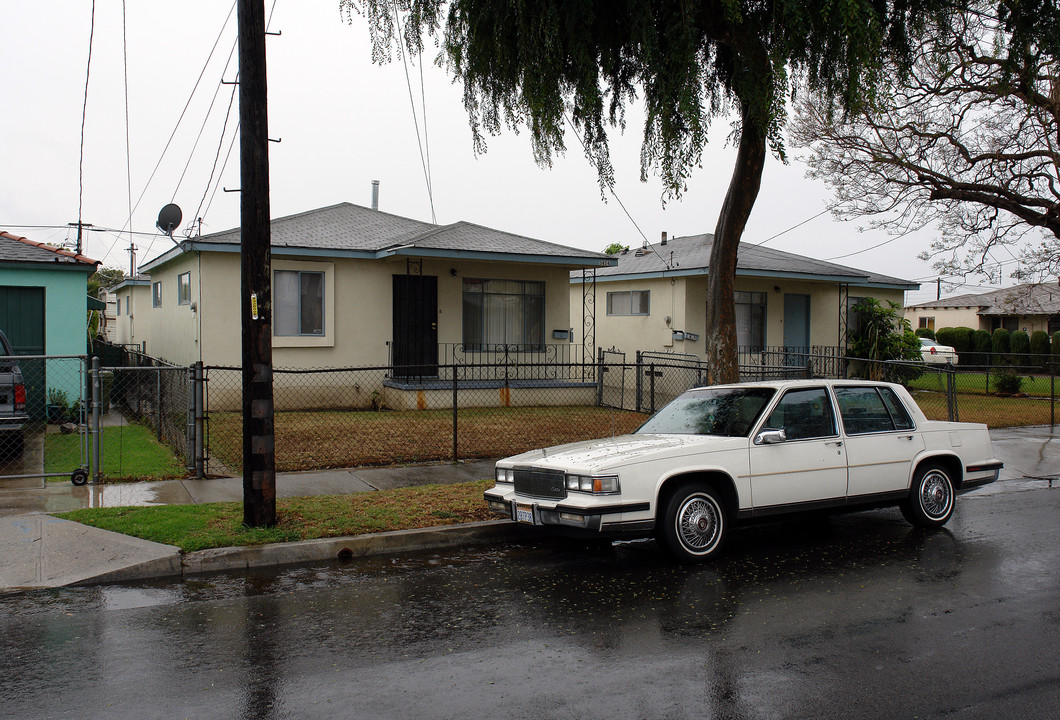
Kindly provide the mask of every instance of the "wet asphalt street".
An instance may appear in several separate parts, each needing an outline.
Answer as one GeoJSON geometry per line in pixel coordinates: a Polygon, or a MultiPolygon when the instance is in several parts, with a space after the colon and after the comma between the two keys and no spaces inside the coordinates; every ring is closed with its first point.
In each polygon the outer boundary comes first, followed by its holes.
{"type": "Polygon", "coordinates": [[[1011,481],[962,497],[950,525],[940,532],[915,531],[891,510],[738,531],[721,560],[699,568],[675,565],[651,542],[576,548],[554,543],[420,555],[186,580],[76,588],[0,596],[0,718],[43,718],[1054,718],[1060,716],[1060,490],[1039,481],[1011,481]]]}

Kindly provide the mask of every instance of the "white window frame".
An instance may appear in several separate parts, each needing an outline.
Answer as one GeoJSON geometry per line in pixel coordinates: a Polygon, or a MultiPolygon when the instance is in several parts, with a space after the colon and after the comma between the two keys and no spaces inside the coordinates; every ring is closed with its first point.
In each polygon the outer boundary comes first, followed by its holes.
{"type": "Polygon", "coordinates": [[[300,261],[279,260],[274,255],[272,259],[273,303],[273,347],[334,347],[336,334],[335,325],[335,272],[333,263],[300,261]],[[323,273],[322,299],[323,305],[323,333],[318,335],[277,335],[275,321],[276,305],[278,301],[275,290],[275,273],[289,271],[304,273],[323,273]]]}
{"type": "Polygon", "coordinates": [[[152,283],[152,308],[162,308],[162,281],[160,280],[152,283]]]}
{"type": "Polygon", "coordinates": [[[189,305],[191,302],[191,272],[189,271],[177,275],[177,299],[178,305],[189,305]]]}
{"type": "Polygon", "coordinates": [[[625,290],[623,291],[609,291],[606,295],[606,315],[611,316],[650,316],[650,290],[625,290]],[[644,311],[638,312],[633,311],[634,304],[633,299],[634,294],[640,296],[639,307],[644,311]],[[617,300],[620,306],[617,312],[614,308],[617,300]],[[628,307],[629,311],[622,311],[628,307]],[[622,300],[624,295],[627,300],[622,300]]]}

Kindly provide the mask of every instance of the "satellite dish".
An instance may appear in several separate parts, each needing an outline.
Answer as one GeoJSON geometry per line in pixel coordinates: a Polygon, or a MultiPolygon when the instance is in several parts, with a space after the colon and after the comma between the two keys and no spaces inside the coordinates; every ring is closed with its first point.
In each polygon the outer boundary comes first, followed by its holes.
{"type": "Polygon", "coordinates": [[[172,237],[174,229],[180,225],[182,218],[182,212],[178,205],[170,203],[164,206],[159,213],[156,227],[163,233],[172,237]]]}

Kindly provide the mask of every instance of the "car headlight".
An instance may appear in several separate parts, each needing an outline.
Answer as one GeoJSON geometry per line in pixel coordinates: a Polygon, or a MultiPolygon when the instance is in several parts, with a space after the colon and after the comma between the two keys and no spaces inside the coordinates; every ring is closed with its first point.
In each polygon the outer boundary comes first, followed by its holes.
{"type": "Polygon", "coordinates": [[[597,476],[570,474],[566,478],[566,486],[568,490],[593,494],[614,494],[620,492],[619,480],[617,476],[597,476]]]}
{"type": "Polygon", "coordinates": [[[514,484],[514,470],[511,468],[503,468],[498,466],[495,470],[495,478],[497,483],[514,484]]]}

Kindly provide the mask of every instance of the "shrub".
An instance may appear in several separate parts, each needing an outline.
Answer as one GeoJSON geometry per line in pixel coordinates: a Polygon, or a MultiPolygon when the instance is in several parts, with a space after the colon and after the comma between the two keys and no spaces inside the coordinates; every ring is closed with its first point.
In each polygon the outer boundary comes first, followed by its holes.
{"type": "Polygon", "coordinates": [[[1053,333],[1052,338],[1051,347],[1054,360],[1060,360],[1060,331],[1056,331],[1058,332],[1053,333]]]}
{"type": "Polygon", "coordinates": [[[997,393],[1013,395],[1021,392],[1022,386],[1024,378],[1017,374],[1011,370],[1007,369],[996,373],[993,377],[994,388],[997,393]]]}
{"type": "Polygon", "coordinates": [[[997,365],[1006,364],[1010,350],[1010,333],[1006,330],[1002,328],[998,328],[992,333],[991,340],[992,364],[997,365]]]}
{"type": "Polygon", "coordinates": [[[1030,337],[1030,352],[1037,357],[1036,359],[1044,362],[1047,359],[1045,358],[1050,352],[1050,341],[1048,333],[1041,330],[1033,332],[1030,337]]]}
{"type": "Polygon", "coordinates": [[[899,382],[915,379],[922,373],[919,363],[922,359],[920,351],[921,343],[910,327],[909,321],[904,318],[898,305],[889,301],[884,305],[874,298],[864,298],[853,308],[860,318],[860,332],[851,337],[850,350],[851,356],[874,362],[866,363],[865,372],[870,379],[885,379],[899,382]],[[887,361],[917,361],[917,365],[890,365],[887,361]]]}
{"type": "Polygon", "coordinates": [[[990,332],[983,330],[975,330],[972,335],[972,348],[974,355],[968,363],[961,362],[962,364],[983,365],[987,365],[989,362],[990,353],[992,349],[992,338],[990,332]]]}
{"type": "Polygon", "coordinates": [[[948,345],[957,349],[953,344],[955,340],[954,338],[955,328],[949,327],[945,327],[935,330],[935,341],[944,345],[948,345]]]}
{"type": "Polygon", "coordinates": [[[917,336],[923,338],[928,338],[935,341],[935,334],[933,330],[926,327],[921,327],[923,328],[918,328],[914,331],[917,336]]]}
{"type": "Polygon", "coordinates": [[[1028,356],[1030,352],[1030,344],[1029,337],[1026,331],[1018,330],[1011,333],[1010,340],[1010,344],[1011,352],[1013,356],[1012,360],[1013,364],[1018,365],[1028,364],[1028,356]]]}

